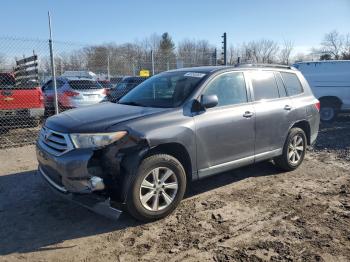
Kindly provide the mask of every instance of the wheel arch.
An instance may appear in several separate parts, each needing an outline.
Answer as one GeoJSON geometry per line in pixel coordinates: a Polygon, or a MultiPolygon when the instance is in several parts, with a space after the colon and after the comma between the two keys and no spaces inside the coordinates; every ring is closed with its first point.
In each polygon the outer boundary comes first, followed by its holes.
{"type": "Polygon", "coordinates": [[[307,144],[310,145],[311,143],[311,129],[310,124],[305,120],[301,120],[303,121],[299,121],[293,124],[290,129],[294,128],[298,128],[302,129],[305,133],[307,140],[307,144]]]}
{"type": "Polygon", "coordinates": [[[320,101],[321,105],[322,108],[322,102],[323,104],[327,103],[331,103],[329,104],[336,106],[338,109],[341,108],[341,107],[343,103],[342,101],[339,97],[335,96],[321,96],[323,97],[319,97],[318,100],[320,101]]]}
{"type": "Polygon", "coordinates": [[[186,173],[186,177],[188,182],[192,180],[192,172],[193,170],[192,165],[192,161],[190,155],[184,145],[174,142],[170,142],[172,143],[166,143],[158,145],[150,149],[144,157],[145,158],[151,155],[158,154],[166,154],[170,155],[174,157],[178,160],[180,161],[184,168],[186,173]]]}

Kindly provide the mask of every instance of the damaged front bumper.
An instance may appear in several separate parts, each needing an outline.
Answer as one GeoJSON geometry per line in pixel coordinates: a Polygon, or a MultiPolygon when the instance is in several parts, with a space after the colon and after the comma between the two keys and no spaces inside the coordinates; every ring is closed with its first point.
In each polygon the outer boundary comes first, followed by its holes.
{"type": "Polygon", "coordinates": [[[63,188],[68,192],[85,194],[83,193],[92,193],[93,189],[91,188],[90,179],[92,175],[89,173],[88,166],[89,161],[93,154],[93,150],[73,150],[66,153],[64,155],[56,156],[49,153],[45,150],[40,143],[37,143],[36,152],[39,165],[39,169],[44,173],[57,185],[56,189],[63,188]]]}
{"type": "Polygon", "coordinates": [[[73,150],[61,156],[54,156],[46,152],[38,142],[36,151],[39,164],[38,168],[38,172],[51,187],[55,193],[59,194],[61,197],[79,204],[95,212],[112,219],[118,219],[122,211],[117,208],[116,209],[117,203],[113,202],[107,193],[106,186],[102,177],[92,175],[89,169],[89,162],[93,154],[93,150],[73,150]]]}
{"type": "Polygon", "coordinates": [[[49,183],[53,189],[53,191],[60,196],[60,197],[75,203],[88,209],[96,213],[104,216],[108,218],[113,220],[117,220],[122,213],[122,211],[114,207],[113,206],[110,198],[105,198],[94,194],[86,195],[69,193],[65,188],[61,186],[56,184],[48,175],[44,173],[42,169],[39,166],[38,172],[45,180],[45,181],[49,183]]]}
{"type": "Polygon", "coordinates": [[[44,172],[39,165],[38,172],[51,187],[56,194],[65,199],[71,201],[88,209],[94,212],[114,220],[118,219],[122,212],[122,211],[112,206],[112,202],[111,202],[110,198],[107,198],[100,196],[92,194],[76,194],[68,192],[66,188],[56,183],[51,179],[49,175],[44,172]]]}
{"type": "Polygon", "coordinates": [[[119,216],[121,212],[120,210],[126,202],[128,191],[137,171],[140,162],[149,150],[149,147],[146,140],[131,135],[124,138],[117,142],[102,148],[75,148],[69,144],[70,139],[67,135],[50,130],[54,137],[49,137],[50,142],[65,139],[68,149],[59,154],[50,151],[51,143],[45,143],[45,136],[41,135],[36,145],[36,153],[39,165],[38,171],[45,180],[61,195],[74,201],[80,203],[98,213],[105,212],[108,214],[112,211],[114,217],[119,216]],[[105,210],[106,206],[112,210],[105,210]]]}

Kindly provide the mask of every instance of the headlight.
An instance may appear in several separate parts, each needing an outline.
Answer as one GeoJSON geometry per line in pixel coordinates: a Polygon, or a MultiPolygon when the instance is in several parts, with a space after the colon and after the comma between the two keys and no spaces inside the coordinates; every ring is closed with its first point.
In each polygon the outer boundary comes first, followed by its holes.
{"type": "Polygon", "coordinates": [[[106,146],[124,137],[127,133],[126,131],[118,131],[120,132],[107,133],[85,134],[70,134],[73,143],[76,148],[97,148],[106,146]]]}

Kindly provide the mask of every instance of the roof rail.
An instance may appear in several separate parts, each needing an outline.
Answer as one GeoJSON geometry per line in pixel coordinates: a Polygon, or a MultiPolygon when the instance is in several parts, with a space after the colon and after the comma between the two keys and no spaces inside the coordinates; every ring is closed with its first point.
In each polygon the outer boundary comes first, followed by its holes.
{"type": "Polygon", "coordinates": [[[265,67],[269,68],[273,68],[290,69],[295,69],[294,67],[286,65],[272,64],[262,64],[256,63],[258,64],[248,63],[239,63],[241,64],[236,64],[235,67],[246,67],[261,68],[265,68],[265,67]]]}

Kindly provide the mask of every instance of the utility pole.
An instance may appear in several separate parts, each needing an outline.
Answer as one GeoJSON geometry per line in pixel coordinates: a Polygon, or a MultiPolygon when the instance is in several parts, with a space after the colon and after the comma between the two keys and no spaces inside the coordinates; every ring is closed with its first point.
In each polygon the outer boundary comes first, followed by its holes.
{"type": "Polygon", "coordinates": [[[51,68],[52,78],[54,90],[54,100],[55,114],[58,114],[59,112],[58,104],[57,87],[55,69],[54,57],[53,50],[52,36],[51,23],[51,19],[50,12],[48,12],[49,31],[49,46],[50,52],[51,68]]]}
{"type": "Polygon", "coordinates": [[[222,49],[223,62],[223,65],[227,65],[227,35],[225,31],[222,36],[223,39],[222,44],[223,44],[222,47],[223,51],[222,49]]]}

